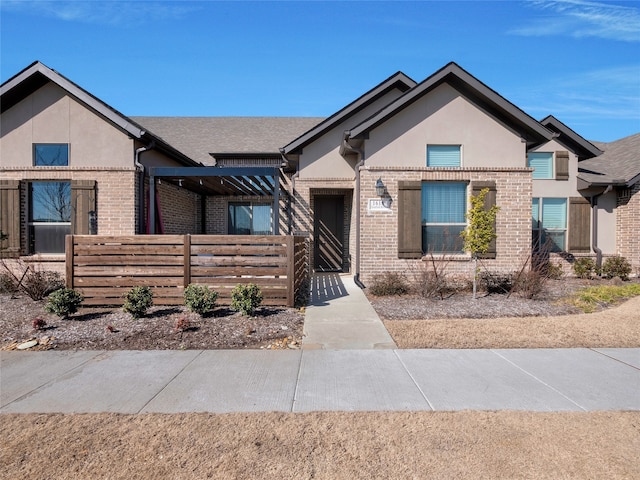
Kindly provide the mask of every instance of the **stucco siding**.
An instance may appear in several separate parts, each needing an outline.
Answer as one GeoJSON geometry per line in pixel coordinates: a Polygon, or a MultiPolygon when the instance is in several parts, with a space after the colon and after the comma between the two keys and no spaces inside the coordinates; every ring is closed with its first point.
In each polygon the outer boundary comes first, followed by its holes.
{"type": "Polygon", "coordinates": [[[335,126],[321,137],[305,147],[299,158],[300,179],[327,178],[337,178],[353,179],[355,163],[346,159],[340,155],[339,150],[342,140],[344,131],[357,125],[403,93],[395,89],[362,109],[345,121],[335,126]]]}
{"type": "MultiPolygon", "coordinates": [[[[578,160],[576,155],[561,144],[554,140],[531,151],[534,152],[548,152],[553,154],[555,159],[555,152],[560,151],[569,151],[569,180],[543,179],[533,179],[533,197],[559,197],[564,198],[581,196],[577,188],[578,160]]],[[[553,168],[555,170],[555,164],[553,168]]]]}
{"type": "Polygon", "coordinates": [[[0,166],[29,167],[33,166],[32,144],[37,143],[69,143],[69,167],[103,166],[118,167],[125,167],[133,165],[133,141],[124,133],[71,97],[56,85],[49,83],[2,114],[2,129],[0,143],[0,166]]]}
{"type": "Polygon", "coordinates": [[[461,163],[464,168],[488,167],[486,166],[521,168],[526,166],[526,147],[519,136],[462,96],[457,90],[445,84],[438,87],[372,131],[366,143],[367,166],[385,166],[426,167],[426,149],[428,144],[453,145],[461,145],[462,156],[461,163]]]}
{"type": "Polygon", "coordinates": [[[602,250],[603,254],[613,255],[617,253],[616,224],[616,195],[614,191],[598,198],[597,221],[597,246],[602,250]]]}

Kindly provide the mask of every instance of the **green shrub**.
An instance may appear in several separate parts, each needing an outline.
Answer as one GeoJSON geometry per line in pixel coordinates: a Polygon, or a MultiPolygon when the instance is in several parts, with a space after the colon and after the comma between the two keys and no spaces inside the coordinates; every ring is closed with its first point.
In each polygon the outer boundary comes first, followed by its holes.
{"type": "Polygon", "coordinates": [[[557,263],[549,262],[546,266],[545,273],[547,278],[556,280],[561,279],[564,275],[564,271],[561,263],[557,263]]]}
{"type": "Polygon", "coordinates": [[[593,259],[588,257],[577,258],[573,264],[572,268],[575,274],[578,278],[587,279],[591,279],[594,273],[596,265],[593,259]]]}
{"type": "Polygon", "coordinates": [[[211,290],[207,287],[202,285],[191,284],[186,287],[184,294],[185,305],[189,310],[198,314],[203,315],[214,309],[218,294],[216,291],[211,290]]]}
{"type": "Polygon", "coordinates": [[[615,257],[610,257],[605,260],[602,266],[602,274],[607,278],[611,278],[618,277],[622,280],[628,280],[632,269],[630,264],[626,258],[621,256],[613,256],[615,257]]]}
{"type": "Polygon", "coordinates": [[[61,318],[65,318],[74,313],[76,313],[79,306],[84,300],[83,296],[78,292],[73,289],[66,288],[62,288],[53,292],[49,295],[47,303],[45,306],[45,310],[58,316],[61,318]]]}
{"type": "Polygon", "coordinates": [[[124,295],[125,301],[123,306],[123,310],[131,315],[135,319],[139,318],[145,315],[147,311],[153,304],[153,295],[149,286],[139,286],[133,288],[124,295]]]}
{"type": "Polygon", "coordinates": [[[402,295],[407,294],[410,290],[410,286],[404,275],[394,272],[386,271],[382,275],[375,277],[370,287],[369,286],[370,293],[376,296],[385,296],[402,295]]]}
{"type": "Polygon", "coordinates": [[[232,291],[231,295],[232,301],[231,305],[232,309],[242,312],[245,316],[252,316],[254,313],[256,308],[261,304],[263,297],[259,287],[254,284],[242,285],[244,284],[238,284],[232,291]]]}

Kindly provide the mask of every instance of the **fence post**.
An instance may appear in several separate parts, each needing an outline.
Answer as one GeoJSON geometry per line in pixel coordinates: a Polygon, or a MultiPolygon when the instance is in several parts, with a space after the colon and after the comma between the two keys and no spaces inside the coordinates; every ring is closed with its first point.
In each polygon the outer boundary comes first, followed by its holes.
{"type": "Polygon", "coordinates": [[[191,254],[191,238],[190,234],[186,234],[183,238],[184,248],[183,255],[184,271],[183,286],[186,288],[191,282],[191,266],[190,262],[191,254]]]}
{"type": "Polygon", "coordinates": [[[291,308],[295,306],[295,246],[294,237],[290,235],[285,237],[286,241],[287,269],[287,306],[291,308]]]}
{"type": "Polygon", "coordinates": [[[67,288],[74,288],[74,246],[73,235],[66,235],[65,240],[65,251],[66,255],[65,262],[66,262],[65,269],[65,283],[67,288]]]}

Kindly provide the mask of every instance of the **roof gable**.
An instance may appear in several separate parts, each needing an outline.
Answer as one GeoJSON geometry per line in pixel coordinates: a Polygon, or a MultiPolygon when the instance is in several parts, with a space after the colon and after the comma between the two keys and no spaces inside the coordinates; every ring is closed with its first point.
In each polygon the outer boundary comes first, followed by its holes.
{"type": "Polygon", "coordinates": [[[143,127],[110,106],[62,75],[38,61],[36,61],[14,76],[9,79],[0,86],[0,112],[6,111],[51,81],[83,104],[133,138],[149,144],[153,143],[155,148],[185,165],[196,165],[196,162],[160,138],[147,131],[143,127]]]}
{"type": "Polygon", "coordinates": [[[550,130],[558,135],[557,140],[575,153],[580,161],[601,155],[604,152],[590,142],[585,139],[552,115],[549,115],[544,119],[539,122],[549,130],[550,130]]]}
{"type": "Polygon", "coordinates": [[[13,77],[2,84],[0,88],[0,107],[2,112],[7,110],[49,82],[53,82],[83,103],[135,138],[140,139],[145,133],[144,129],[128,118],[57,72],[38,61],[36,61],[13,77]]]}
{"type": "Polygon", "coordinates": [[[475,104],[518,132],[527,143],[529,148],[537,146],[550,140],[553,136],[551,132],[538,122],[506,99],[471,75],[455,63],[451,62],[417,85],[400,97],[369,118],[347,132],[348,136],[353,139],[366,138],[368,133],[443,83],[447,83],[475,104]]]}
{"type": "Polygon", "coordinates": [[[323,135],[342,122],[348,119],[364,108],[391,91],[395,89],[405,92],[416,86],[416,81],[399,71],[394,74],[325,120],[303,134],[281,149],[283,154],[298,153],[307,145],[323,135]]]}

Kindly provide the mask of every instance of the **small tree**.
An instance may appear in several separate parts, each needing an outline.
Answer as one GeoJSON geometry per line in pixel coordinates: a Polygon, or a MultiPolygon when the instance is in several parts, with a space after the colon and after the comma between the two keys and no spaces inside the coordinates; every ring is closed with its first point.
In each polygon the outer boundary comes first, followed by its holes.
{"type": "Polygon", "coordinates": [[[476,195],[472,195],[470,199],[471,207],[467,213],[466,217],[468,224],[466,229],[460,233],[464,242],[464,250],[471,252],[474,262],[473,291],[473,298],[476,299],[478,271],[478,256],[488,252],[491,242],[497,238],[494,226],[499,207],[494,205],[489,208],[485,208],[485,198],[490,189],[484,188],[476,195]]]}

